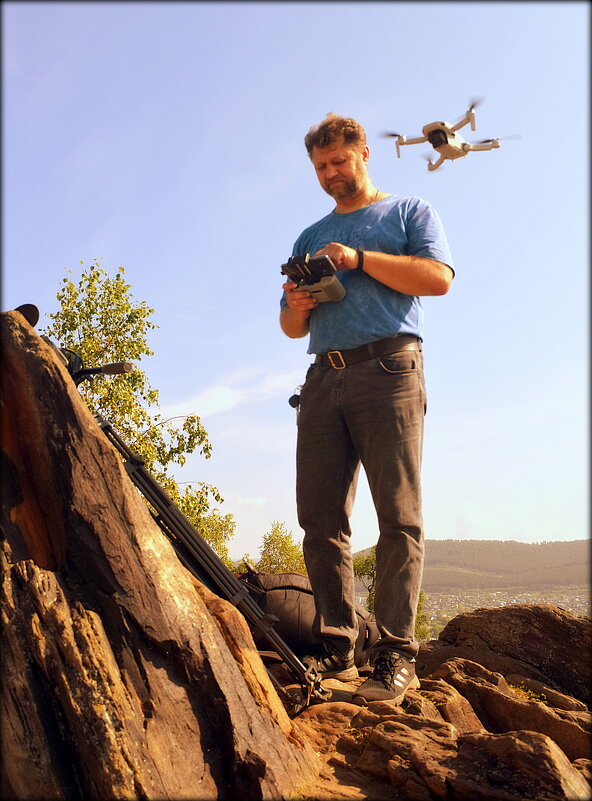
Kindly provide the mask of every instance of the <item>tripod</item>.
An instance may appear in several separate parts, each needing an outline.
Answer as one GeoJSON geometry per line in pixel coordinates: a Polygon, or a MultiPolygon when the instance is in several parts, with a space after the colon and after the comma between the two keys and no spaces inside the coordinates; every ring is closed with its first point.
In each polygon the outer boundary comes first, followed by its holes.
{"type": "Polygon", "coordinates": [[[124,466],[133,483],[153,508],[152,516],[170,541],[183,565],[212,591],[231,602],[255,629],[262,633],[270,645],[286,665],[293,677],[301,688],[301,698],[296,699],[285,690],[269,670],[270,678],[284,699],[292,716],[296,715],[314,701],[328,701],[332,692],[324,687],[318,674],[314,668],[305,666],[273,628],[277,618],[264,613],[249,593],[248,589],[228,568],[147,470],[141,457],[133,453],[115,431],[110,423],[97,414],[96,419],[108,440],[124,458],[124,466]]]}

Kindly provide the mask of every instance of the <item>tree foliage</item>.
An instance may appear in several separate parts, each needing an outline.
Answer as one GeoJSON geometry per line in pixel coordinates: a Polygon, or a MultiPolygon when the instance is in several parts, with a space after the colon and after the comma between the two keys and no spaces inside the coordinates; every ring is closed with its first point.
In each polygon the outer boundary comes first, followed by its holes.
{"type": "Polygon", "coordinates": [[[158,391],[152,387],[145,372],[136,366],[143,357],[154,354],[148,344],[148,333],[156,327],[150,318],[155,312],[145,301],[134,301],[122,267],[118,268],[114,277],[102,269],[100,259],[85,268],[83,261],[80,279],[76,284],[70,277],[64,278],[57,296],[59,310],[48,315],[53,322],[42,332],[61,347],[73,350],[80,355],[87,367],[126,360],[134,363],[134,371],[123,375],[93,377],[92,381],[84,381],[78,388],[93,414],[100,414],[111,423],[117,432],[144,461],[146,467],[187,517],[224,560],[230,564],[227,543],[234,533],[235,524],[232,515],[223,515],[217,510],[210,510],[210,504],[223,501],[217,488],[203,482],[190,482],[182,490],[170,471],[172,466],[185,464],[187,455],[196,451],[208,459],[212,453],[206,430],[197,415],[165,419],[160,412],[158,391]]]}
{"type": "Polygon", "coordinates": [[[363,585],[368,591],[368,595],[366,605],[369,611],[374,611],[374,605],[375,586],[376,576],[376,546],[374,546],[367,552],[362,552],[353,557],[353,567],[354,575],[363,585]]]}
{"type": "Polygon", "coordinates": [[[301,545],[293,539],[292,533],[288,531],[285,524],[279,521],[274,521],[269,532],[265,534],[260,549],[260,556],[255,568],[260,572],[275,574],[289,572],[294,572],[307,575],[305,563],[301,545]]]}
{"type": "Polygon", "coordinates": [[[429,618],[424,608],[425,596],[423,591],[420,591],[415,626],[415,636],[418,642],[424,642],[430,639],[430,623],[429,618]]]}
{"type": "MultiPolygon", "coordinates": [[[[374,611],[374,606],[376,575],[376,546],[374,546],[366,552],[362,552],[356,555],[353,560],[353,565],[354,575],[364,586],[368,591],[368,595],[366,605],[369,611],[374,611]]],[[[429,637],[430,628],[428,616],[424,610],[424,592],[420,591],[416,618],[415,631],[415,636],[417,640],[421,642],[427,640],[429,637]]]]}

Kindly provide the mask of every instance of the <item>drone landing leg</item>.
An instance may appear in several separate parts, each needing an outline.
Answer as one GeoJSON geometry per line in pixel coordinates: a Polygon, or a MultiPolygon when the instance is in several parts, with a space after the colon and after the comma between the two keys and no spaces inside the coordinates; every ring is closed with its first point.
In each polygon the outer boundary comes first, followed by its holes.
{"type": "Polygon", "coordinates": [[[444,162],[447,158],[445,156],[441,156],[436,162],[428,162],[428,170],[430,171],[434,171],[440,167],[444,162]]]}

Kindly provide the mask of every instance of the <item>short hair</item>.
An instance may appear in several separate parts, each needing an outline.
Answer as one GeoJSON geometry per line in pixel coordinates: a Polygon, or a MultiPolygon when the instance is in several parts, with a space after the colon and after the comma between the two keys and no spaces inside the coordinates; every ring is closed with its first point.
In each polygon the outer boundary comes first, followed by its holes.
{"type": "Polygon", "coordinates": [[[353,118],[342,117],[330,111],[321,123],[310,128],[304,140],[309,157],[312,158],[313,147],[323,148],[342,140],[344,143],[363,147],[367,144],[366,135],[363,127],[353,118]]]}

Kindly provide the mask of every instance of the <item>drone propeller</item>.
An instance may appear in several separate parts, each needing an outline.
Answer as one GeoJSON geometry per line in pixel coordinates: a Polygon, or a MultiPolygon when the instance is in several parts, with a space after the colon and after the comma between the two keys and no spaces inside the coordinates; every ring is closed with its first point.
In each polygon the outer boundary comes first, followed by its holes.
{"type": "Polygon", "coordinates": [[[378,136],[389,138],[395,138],[396,140],[395,145],[396,149],[397,157],[400,157],[400,140],[402,136],[401,134],[394,132],[390,132],[384,131],[378,136]]]}
{"type": "MultiPolygon", "coordinates": [[[[437,162],[431,158],[430,154],[425,152],[418,156],[428,163],[429,167],[437,162]]],[[[445,160],[438,168],[435,172],[440,173],[444,172],[449,162],[448,160],[445,160]]]]}
{"type": "Polygon", "coordinates": [[[470,98],[469,99],[469,112],[473,112],[472,111],[479,106],[484,102],[485,98],[481,97],[472,97],[470,98]]]}
{"type": "Polygon", "coordinates": [[[521,140],[521,134],[512,134],[514,135],[509,135],[502,137],[497,137],[489,139],[481,140],[476,144],[487,144],[491,143],[495,141],[508,140],[521,140]]]}

